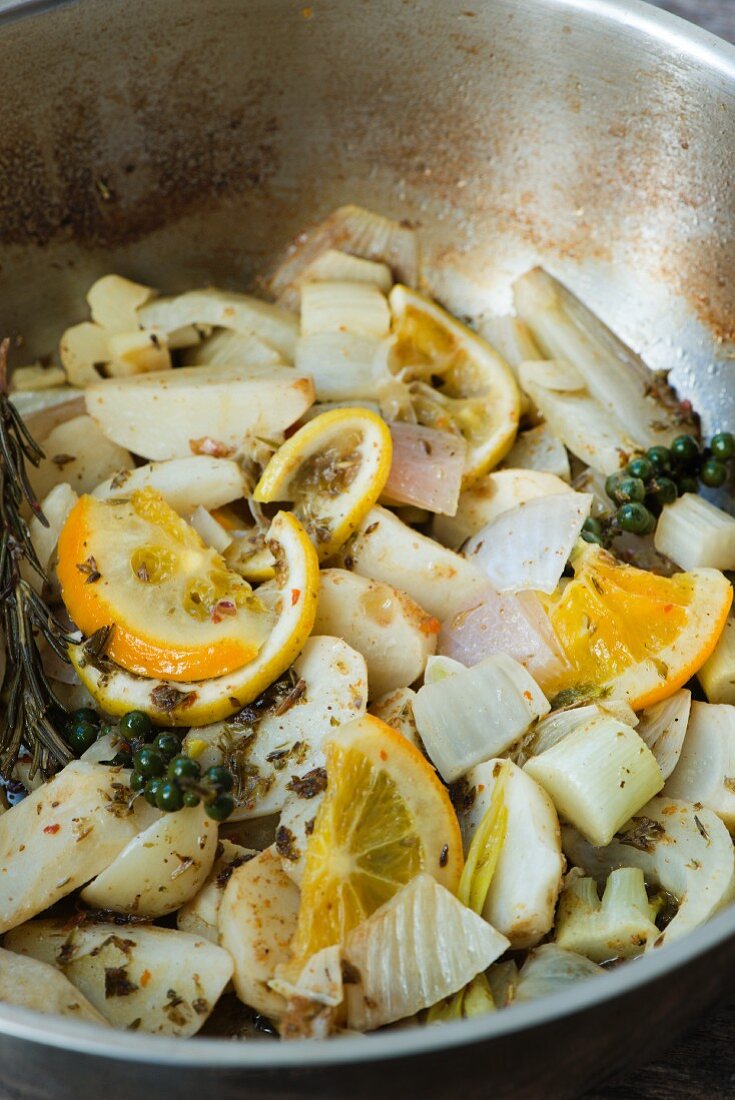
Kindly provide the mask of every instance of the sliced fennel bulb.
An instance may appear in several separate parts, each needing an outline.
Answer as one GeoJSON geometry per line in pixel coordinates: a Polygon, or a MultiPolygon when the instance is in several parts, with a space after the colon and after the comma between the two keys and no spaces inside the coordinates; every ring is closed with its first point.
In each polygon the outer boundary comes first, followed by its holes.
{"type": "Polygon", "coordinates": [[[638,868],[624,867],[612,871],[606,883],[602,899],[598,898],[597,886],[593,878],[573,878],[561,895],[557,917],[555,940],[558,946],[574,951],[598,963],[618,958],[632,958],[653,945],[660,933],[651,918],[643,872],[638,868]]]}
{"type": "Polygon", "coordinates": [[[551,594],[556,588],[591,507],[592,495],[570,492],[549,496],[537,497],[503,513],[480,530],[465,546],[464,555],[485,573],[495,588],[502,592],[531,590],[551,594]]]}
{"type": "Polygon", "coordinates": [[[716,813],[730,830],[735,830],[735,706],[693,702],[680,756],[666,784],[665,794],[675,798],[703,804],[716,813]]]}
{"type": "Polygon", "coordinates": [[[597,718],[612,717],[632,727],[638,726],[638,719],[635,713],[625,701],[610,699],[603,703],[591,704],[553,711],[540,721],[519,748],[517,763],[523,757],[523,763],[530,757],[540,755],[555,745],[575,729],[597,718]]]}
{"type": "Polygon", "coordinates": [[[221,329],[184,353],[182,358],[184,365],[222,365],[226,366],[279,365],[284,361],[276,348],[263,339],[251,333],[244,333],[229,329],[221,329]]]}
{"type": "Polygon", "coordinates": [[[735,616],[729,615],[722,633],[712,654],[698,672],[697,676],[709,702],[716,704],[735,704],[735,616]]]}
{"type": "Polygon", "coordinates": [[[681,689],[660,703],[645,709],[642,713],[637,731],[656,757],[664,779],[668,779],[676,767],[681,753],[688,727],[691,703],[691,692],[686,689],[681,689]]]}
{"type": "Polygon", "coordinates": [[[549,704],[539,687],[525,669],[506,655],[498,654],[475,666],[430,684],[425,684],[419,691],[414,702],[414,716],[419,734],[429,756],[446,782],[453,782],[476,764],[499,755],[524,734],[535,719],[548,712],[549,704]]]}
{"type": "Polygon", "coordinates": [[[639,867],[647,881],[657,883],[680,901],[678,912],[658,939],[657,944],[673,942],[707,920],[720,908],[732,899],[735,889],[735,851],[732,840],[724,824],[711,809],[660,795],[643,806],[613,841],[604,847],[594,847],[573,828],[565,827],[562,834],[563,848],[569,859],[601,883],[612,870],[621,867],[639,867]]]}
{"type": "Polygon", "coordinates": [[[677,500],[664,508],[657,525],[654,537],[655,548],[686,571],[699,567],[708,567],[723,570],[735,570],[735,519],[695,493],[686,493],[677,500]]]}
{"type": "Polygon", "coordinates": [[[506,936],[515,950],[533,946],[551,930],[564,867],[558,818],[551,799],[538,784],[509,760],[493,760],[476,766],[465,777],[472,790],[472,804],[459,816],[465,847],[469,849],[465,873],[471,865],[472,850],[488,818],[497,818],[498,789],[501,785],[501,805],[505,812],[504,838],[498,849],[492,877],[480,912],[489,922],[506,936]]]}
{"type": "Polygon", "coordinates": [[[372,397],[375,390],[376,369],[375,362],[380,343],[375,337],[350,331],[319,331],[301,337],[296,345],[295,356],[295,366],[298,371],[312,378],[318,402],[339,402],[372,397]]]}
{"type": "Polygon", "coordinates": [[[460,902],[428,874],[422,872],[390,900],[349,934],[344,945],[344,957],[359,976],[359,981],[344,986],[348,1025],[359,1030],[370,1030],[409,1016],[440,1001],[461,989],[499,957],[508,947],[508,940],[460,902]]]}
{"type": "Polygon", "coordinates": [[[508,761],[497,761],[492,769],[493,781],[484,813],[477,824],[468,849],[466,861],[461,878],[457,895],[460,901],[479,914],[483,913],[488,893],[507,834],[508,820],[508,809],[505,797],[505,789],[512,764],[508,761]]]}
{"type": "Polygon", "coordinates": [[[568,454],[562,440],[552,432],[547,424],[543,423],[538,426],[520,433],[505,459],[506,466],[522,468],[552,474],[567,482],[571,480],[571,473],[568,454]]]}
{"type": "Polygon", "coordinates": [[[328,249],[316,258],[306,271],[305,278],[311,281],[339,281],[364,282],[375,285],[386,295],[394,284],[391,269],[387,264],[367,259],[334,249],[328,249]]]}
{"type": "Polygon", "coordinates": [[[608,844],[618,829],[645,803],[662,788],[664,780],[653,754],[632,728],[612,718],[604,717],[593,719],[578,726],[541,755],[532,757],[523,769],[542,786],[551,797],[561,817],[570,822],[593,844],[600,846],[608,844]]]}
{"type": "MultiPolygon", "coordinates": [[[[536,948],[532,951],[515,979],[510,975],[509,999],[511,1003],[521,1003],[552,995],[583,979],[602,975],[606,972],[599,966],[583,956],[548,942],[536,948]]],[[[494,985],[492,969],[490,975],[491,989],[494,985]]]]}
{"type": "Polygon", "coordinates": [[[582,376],[587,390],[608,416],[616,417],[642,450],[657,444],[667,444],[681,432],[673,399],[666,403],[652,395],[655,376],[634,353],[573,295],[542,269],[537,268],[520,277],[514,284],[514,299],[517,313],[527,323],[536,342],[548,359],[564,359],[571,363],[582,376]]]}
{"type": "Polygon", "coordinates": [[[301,334],[306,336],[322,332],[355,333],[379,339],[387,336],[390,326],[390,311],[386,297],[374,284],[362,282],[314,282],[303,284],[301,291],[301,334]]]}

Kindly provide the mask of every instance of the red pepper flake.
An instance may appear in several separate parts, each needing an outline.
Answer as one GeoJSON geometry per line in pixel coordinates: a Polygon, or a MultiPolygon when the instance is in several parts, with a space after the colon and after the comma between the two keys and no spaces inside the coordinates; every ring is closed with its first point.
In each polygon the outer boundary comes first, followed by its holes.
{"type": "Polygon", "coordinates": [[[523,694],[523,697],[530,702],[534,699],[533,698],[532,694],[529,690],[525,690],[523,694]]]}
{"type": "Polygon", "coordinates": [[[421,632],[426,635],[438,635],[441,629],[441,624],[438,619],[431,617],[427,617],[422,620],[420,627],[421,632]]]}
{"type": "Polygon", "coordinates": [[[54,835],[58,833],[61,828],[60,824],[52,824],[44,827],[43,832],[46,834],[54,835]]]}
{"type": "Polygon", "coordinates": [[[140,985],[145,988],[149,982],[152,976],[150,971],[146,968],[141,975],[140,980],[140,985]]]}
{"type": "Polygon", "coordinates": [[[380,750],[380,759],[384,762],[386,762],[388,758],[388,753],[384,750],[380,750]]]}
{"type": "Polygon", "coordinates": [[[301,590],[296,588],[291,590],[291,605],[292,607],[296,605],[301,595],[301,590]]]}
{"type": "Polygon", "coordinates": [[[220,600],[215,606],[211,613],[211,621],[216,624],[227,618],[235,617],[237,613],[237,608],[235,602],[228,600],[220,600]]]}

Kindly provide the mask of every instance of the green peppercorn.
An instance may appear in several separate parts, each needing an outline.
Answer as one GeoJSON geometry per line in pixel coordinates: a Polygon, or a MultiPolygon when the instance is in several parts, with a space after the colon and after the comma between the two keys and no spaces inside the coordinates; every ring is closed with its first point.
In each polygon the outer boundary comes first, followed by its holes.
{"type": "Polygon", "coordinates": [[[100,724],[100,715],[92,708],[85,707],[77,709],[70,714],[70,722],[74,723],[85,722],[98,727],[100,724]]]}
{"type": "Polygon", "coordinates": [[[636,502],[641,503],[645,499],[646,491],[644,483],[640,478],[624,477],[619,482],[615,494],[612,499],[619,505],[630,502],[636,502]]]}
{"type": "Polygon", "coordinates": [[[173,758],[169,763],[167,773],[169,779],[173,781],[183,778],[198,779],[201,774],[201,768],[198,762],[186,755],[182,754],[173,758]]]}
{"type": "Polygon", "coordinates": [[[160,789],[163,785],[163,779],[159,777],[148,779],[144,788],[143,791],[144,796],[147,802],[153,806],[157,806],[157,796],[160,789]]]}
{"type": "Polygon", "coordinates": [[[645,535],[652,534],[655,530],[657,523],[657,516],[649,511],[649,522],[646,530],[641,534],[645,535]]]}
{"type": "Polygon", "coordinates": [[[645,533],[649,527],[651,515],[650,511],[640,502],[629,502],[622,505],[619,509],[617,514],[617,518],[620,528],[627,532],[639,534],[645,533]]]}
{"type": "Polygon", "coordinates": [[[147,778],[152,778],[162,776],[165,769],[165,764],[161,753],[151,746],[146,746],[135,752],[134,761],[135,770],[147,778]]]}
{"type": "Polygon", "coordinates": [[[667,504],[673,503],[677,498],[678,492],[676,483],[672,479],[665,477],[656,477],[651,483],[649,487],[649,493],[653,501],[658,505],[662,507],[667,504]]]}
{"type": "Polygon", "coordinates": [[[183,793],[179,787],[175,782],[163,782],[159,788],[156,795],[156,805],[160,810],[168,812],[175,812],[182,808],[183,804],[183,793]]]}
{"type": "Polygon", "coordinates": [[[169,761],[181,751],[181,741],[175,734],[168,732],[162,732],[157,735],[152,742],[152,746],[161,753],[165,761],[169,761]]]}
{"type": "Polygon", "coordinates": [[[714,457],[721,460],[727,460],[735,456],[735,436],[729,432],[719,432],[712,436],[710,443],[710,449],[714,457]]]}
{"type": "Polygon", "coordinates": [[[615,473],[608,476],[605,483],[605,491],[607,495],[611,500],[615,500],[615,496],[621,477],[620,473],[615,473]]]}
{"type": "Polygon", "coordinates": [[[727,468],[723,462],[716,458],[710,456],[703,464],[700,471],[699,476],[703,484],[709,487],[716,488],[722,486],[728,478],[728,472],[727,468]]]}
{"type": "Polygon", "coordinates": [[[223,766],[213,766],[208,769],[204,775],[204,780],[221,791],[228,792],[232,790],[234,783],[234,778],[229,769],[223,766]]]}
{"type": "Polygon", "coordinates": [[[96,742],[98,735],[98,727],[90,722],[85,720],[76,720],[69,724],[66,735],[68,743],[70,747],[77,755],[81,755],[96,742]]]}
{"type": "Polygon", "coordinates": [[[192,791],[185,791],[183,795],[183,805],[188,808],[193,808],[199,805],[200,801],[201,801],[199,795],[192,791]]]}
{"type": "Polygon", "coordinates": [[[144,712],[135,710],[127,713],[120,719],[119,727],[121,736],[126,738],[137,739],[144,741],[150,737],[152,730],[152,725],[150,719],[144,712]]]}
{"type": "Polygon", "coordinates": [[[629,462],[626,468],[626,472],[632,477],[646,481],[651,478],[654,472],[653,465],[647,457],[636,457],[629,462]]]}
{"type": "Polygon", "coordinates": [[[668,448],[661,446],[655,446],[646,451],[646,457],[650,463],[655,474],[665,474],[671,469],[671,456],[668,448]]]}
{"type": "Polygon", "coordinates": [[[205,811],[208,816],[214,820],[219,821],[223,821],[231,815],[235,806],[234,798],[229,793],[221,793],[212,801],[205,805],[205,811]]]}
{"type": "Polygon", "coordinates": [[[684,476],[679,478],[677,483],[679,495],[682,495],[686,493],[698,493],[699,485],[696,477],[692,476],[684,476]]]}
{"type": "Polygon", "coordinates": [[[148,781],[145,776],[142,775],[136,771],[134,771],[131,776],[130,781],[130,787],[133,792],[139,792],[144,790],[148,781]]]}
{"type": "Polygon", "coordinates": [[[695,467],[699,459],[700,455],[699,447],[696,441],[692,436],[687,434],[675,438],[671,444],[670,451],[672,458],[677,465],[683,468],[689,469],[695,467]]]}
{"type": "Polygon", "coordinates": [[[598,545],[602,543],[603,529],[601,522],[590,515],[584,522],[581,534],[582,539],[587,542],[598,545]]]}

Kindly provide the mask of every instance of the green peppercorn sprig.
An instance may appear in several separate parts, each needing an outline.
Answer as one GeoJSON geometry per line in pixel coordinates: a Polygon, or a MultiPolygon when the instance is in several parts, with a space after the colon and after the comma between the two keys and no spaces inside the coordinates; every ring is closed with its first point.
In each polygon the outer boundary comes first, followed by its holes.
{"type": "MultiPolygon", "coordinates": [[[[625,468],[607,478],[605,489],[608,496],[618,508],[611,525],[618,530],[643,535],[652,533],[663,507],[675,501],[679,495],[698,492],[700,484],[710,488],[719,488],[730,478],[732,461],[735,456],[735,436],[729,432],[720,432],[712,437],[708,447],[701,449],[696,439],[690,435],[682,435],[673,440],[670,447],[656,446],[629,461],[625,468]]],[[[588,519],[581,536],[592,542],[603,542],[603,530],[598,531],[599,521],[588,519]]]]}
{"type": "Polygon", "coordinates": [[[195,807],[202,803],[208,816],[217,821],[224,821],[232,814],[235,804],[231,792],[234,785],[233,774],[224,766],[211,767],[203,774],[198,762],[181,752],[181,739],[175,732],[164,730],[155,733],[151,721],[143,711],[130,711],[122,717],[117,728],[103,721],[100,715],[90,708],[81,708],[71,714],[66,727],[66,739],[71,749],[79,756],[107,732],[118,732],[117,750],[110,763],[132,769],[130,787],[134,794],[142,794],[150,804],[165,812],[174,812],[185,807],[195,807]]]}

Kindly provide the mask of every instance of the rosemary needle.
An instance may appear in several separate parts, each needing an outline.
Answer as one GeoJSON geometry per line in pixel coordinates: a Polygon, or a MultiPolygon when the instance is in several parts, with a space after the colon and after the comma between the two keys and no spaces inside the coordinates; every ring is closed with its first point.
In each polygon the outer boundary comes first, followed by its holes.
{"type": "Polygon", "coordinates": [[[44,455],[7,395],[7,354],[9,342],[6,338],[0,345],[0,612],[7,653],[7,670],[3,687],[5,715],[0,727],[0,774],[9,778],[22,747],[32,755],[31,776],[40,769],[45,778],[73,757],[60,732],[67,715],[52,689],[44,672],[37,640],[40,634],[60,658],[68,660],[66,647],[71,639],[44,600],[21,574],[21,564],[26,563],[43,583],[47,579],[31,542],[28,525],[21,512],[25,502],[43,526],[49,526],[31,486],[26,469],[27,461],[37,466],[44,455]]]}

